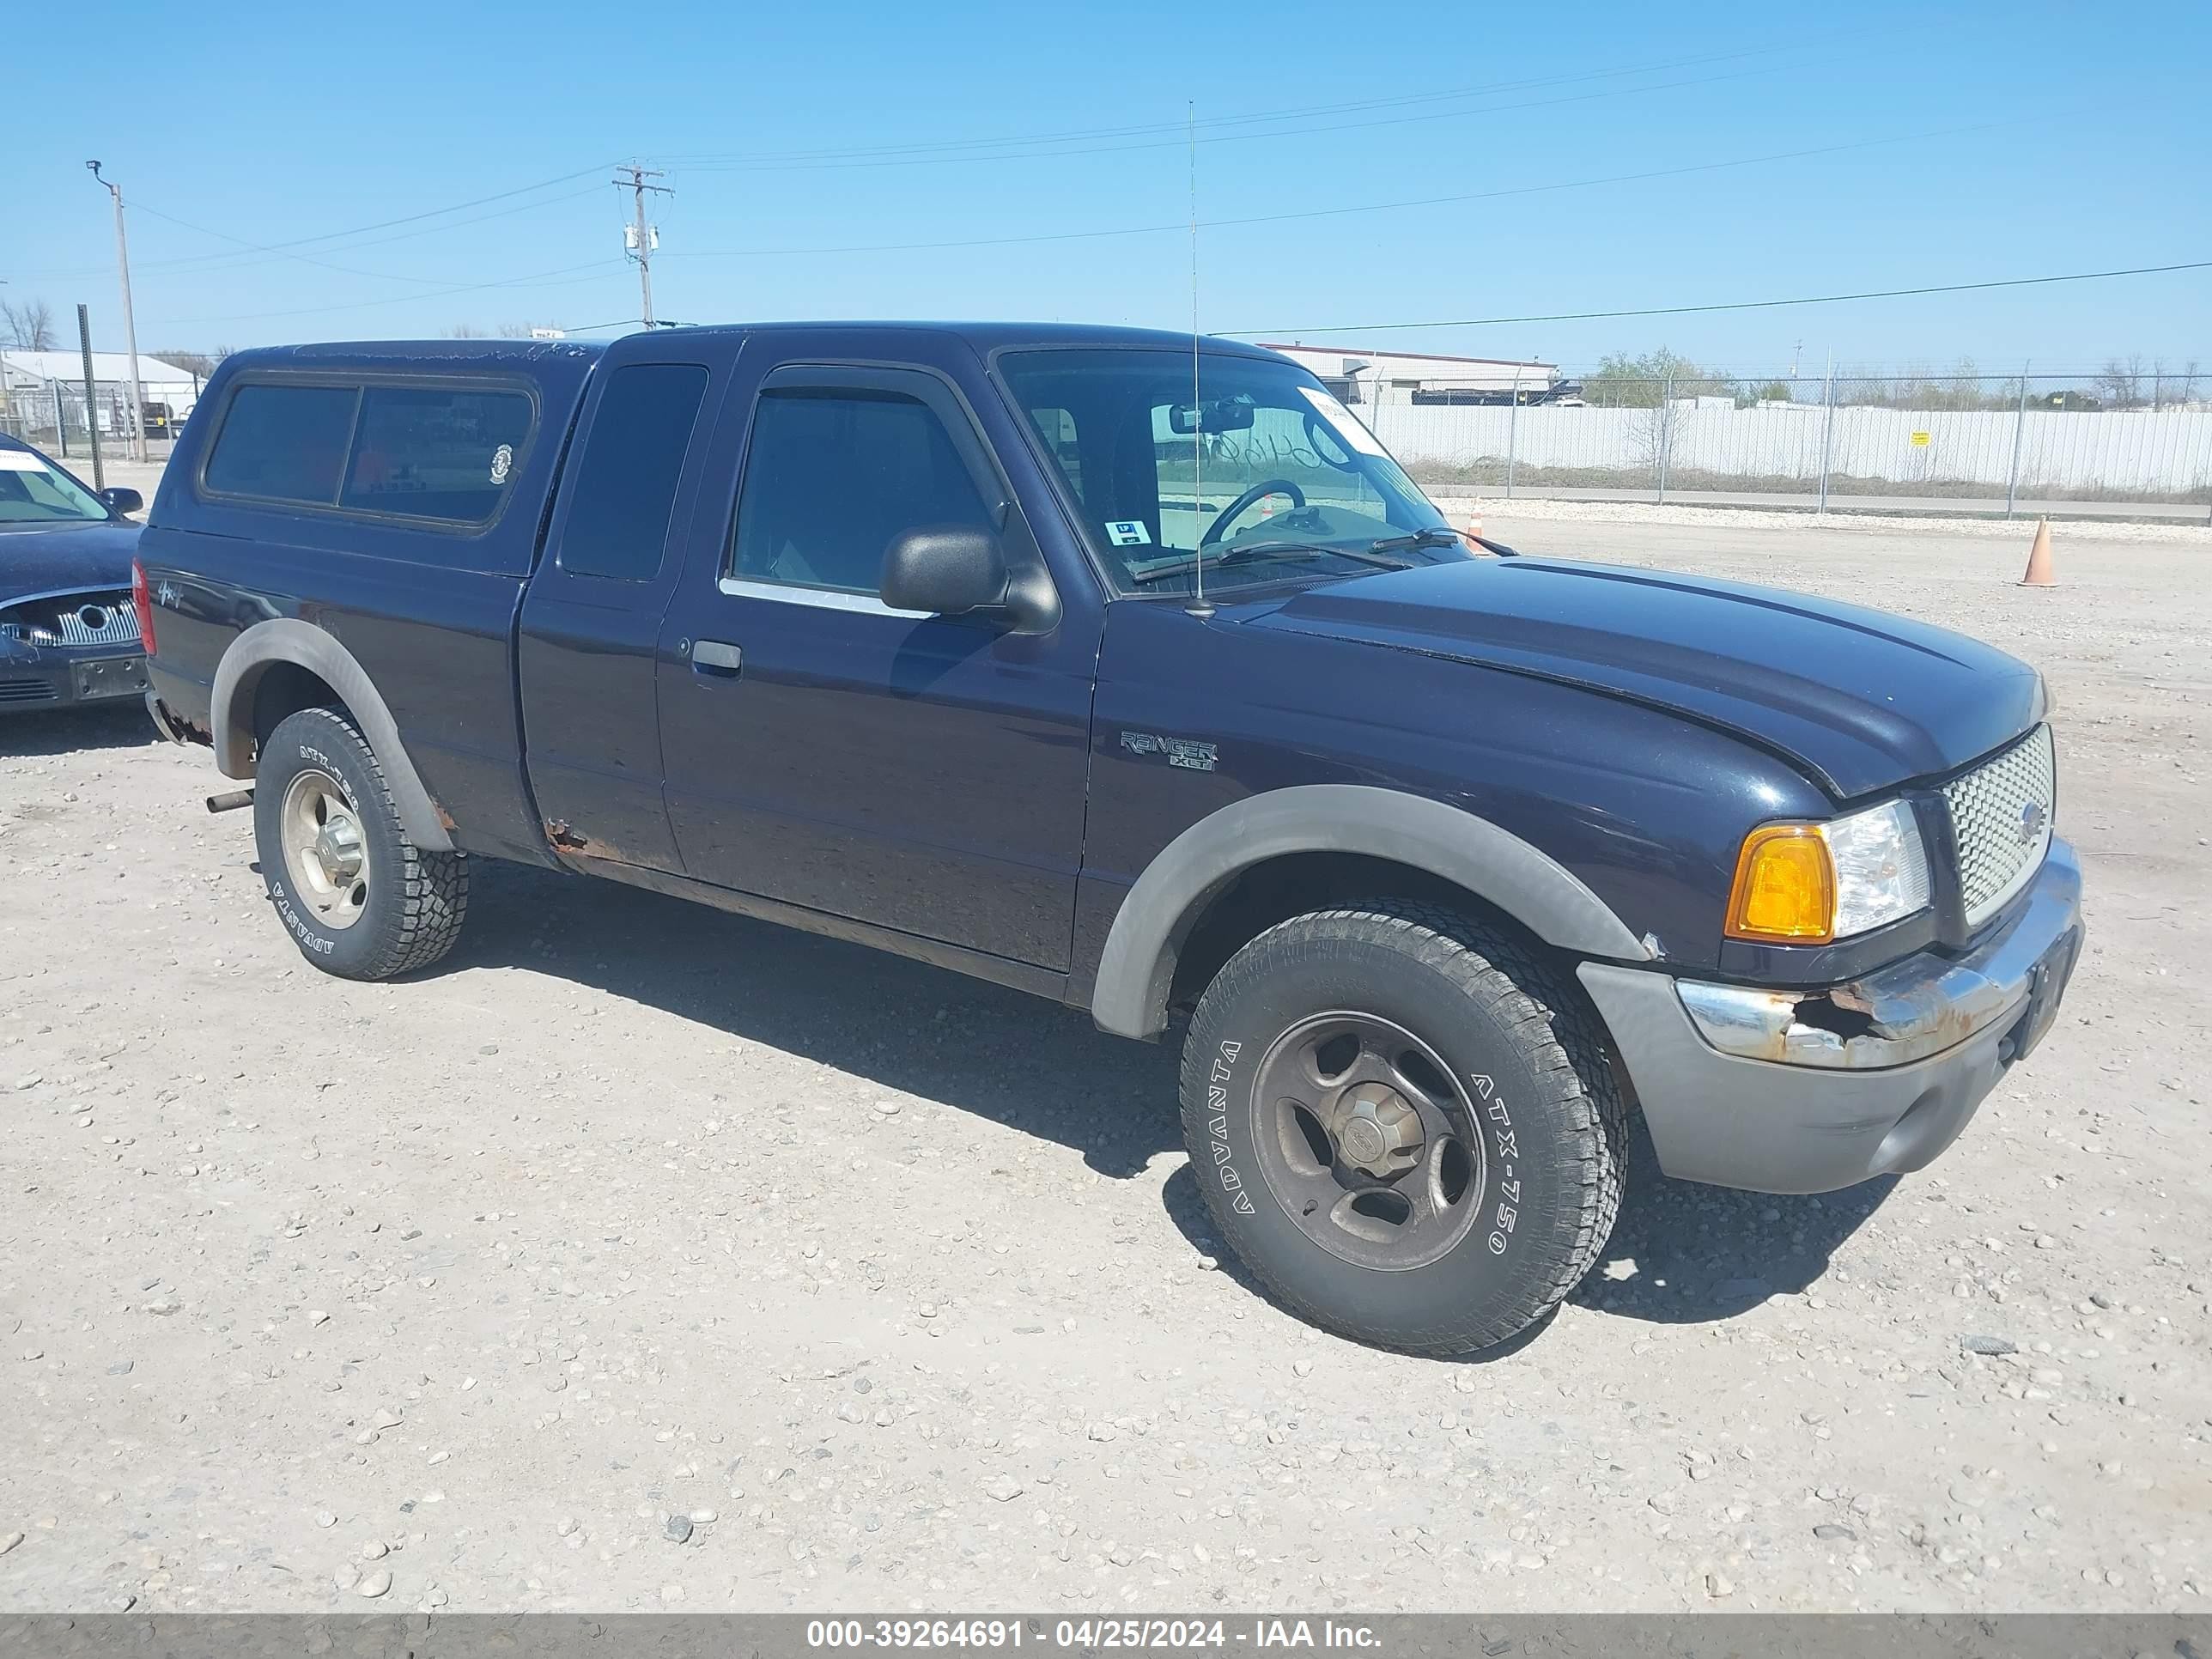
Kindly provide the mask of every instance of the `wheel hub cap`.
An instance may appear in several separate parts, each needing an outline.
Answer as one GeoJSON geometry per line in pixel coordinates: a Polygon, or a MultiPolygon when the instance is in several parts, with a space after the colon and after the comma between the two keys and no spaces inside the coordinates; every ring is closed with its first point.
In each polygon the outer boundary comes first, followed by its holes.
{"type": "Polygon", "coordinates": [[[1425,1142],[1419,1113],[1395,1088],[1370,1082],[1344,1092],[1340,1097],[1329,1127],[1344,1163],[1377,1178],[1389,1179],[1418,1164],[1425,1142]]]}
{"type": "Polygon", "coordinates": [[[311,768],[296,775],[286,789],[279,811],[278,830],[291,894],[325,926],[335,931],[348,928],[363,915],[372,876],[371,860],[362,820],[345,789],[334,776],[311,768]]]}
{"type": "Polygon", "coordinates": [[[1419,1268],[1449,1254],[1467,1237],[1480,1211],[1487,1175],[1474,1101],[1433,1048],[1407,1029],[1376,1014],[1345,1009],[1303,1018],[1270,1045],[1253,1078],[1249,1097],[1255,1156],[1269,1194],[1308,1240],[1355,1266],[1389,1271],[1419,1268]]]}
{"type": "Polygon", "coordinates": [[[335,813],[320,827],[310,850],[327,881],[335,887],[349,884],[359,875],[365,860],[359,827],[349,814],[335,813]]]}

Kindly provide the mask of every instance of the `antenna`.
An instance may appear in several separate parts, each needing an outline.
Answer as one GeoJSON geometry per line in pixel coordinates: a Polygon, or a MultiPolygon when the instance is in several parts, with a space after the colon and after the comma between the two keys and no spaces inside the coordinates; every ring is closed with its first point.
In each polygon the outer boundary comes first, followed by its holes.
{"type": "Polygon", "coordinates": [[[1204,514],[1202,482],[1203,415],[1200,379],[1200,337],[1199,328],[1197,161],[1194,100],[1187,103],[1190,221],[1190,252],[1192,362],[1193,382],[1194,521],[1200,544],[1194,547],[1193,559],[1194,596],[1187,613],[1203,620],[1214,615],[1214,609],[1205,599],[1203,583],[1203,536],[1204,514]]]}

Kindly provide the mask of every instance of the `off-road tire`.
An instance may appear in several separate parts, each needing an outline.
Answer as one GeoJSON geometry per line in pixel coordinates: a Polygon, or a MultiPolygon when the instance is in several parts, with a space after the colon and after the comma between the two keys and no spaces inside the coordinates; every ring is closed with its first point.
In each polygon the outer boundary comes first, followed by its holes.
{"type": "Polygon", "coordinates": [[[424,850],[415,844],[403,823],[376,753],[343,713],[326,707],[299,711],[281,720],[261,749],[257,771],[255,800],[256,839],[262,874],[279,918],[311,964],[332,975],[369,981],[386,979],[429,966],[448,953],[460,935],[467,908],[470,875],[465,854],[424,850]],[[343,931],[329,928],[288,891],[288,865],[280,823],[283,800],[293,780],[311,769],[336,780],[353,803],[368,853],[368,895],[358,919],[343,931]]]}
{"type": "Polygon", "coordinates": [[[1182,1115],[1194,1176],[1220,1235],[1255,1280],[1285,1309],[1311,1323],[1362,1343],[1432,1358],[1469,1354],[1509,1341],[1548,1315],[1595,1265],[1618,1215],[1626,1159],[1626,1108],[1604,1051],[1595,1015],[1571,987],[1520,944],[1449,911],[1413,901],[1384,900],[1291,918],[1263,933],[1231,958],[1203,994],[1189,1028],[1182,1062],[1182,1115]],[[1437,1260],[1393,1272],[1346,1261],[1316,1242],[1271,1189],[1255,1149],[1255,1089],[1265,1055],[1303,1020],[1337,1009],[1371,1013],[1417,1035],[1467,1085],[1484,1157],[1484,1185],[1472,1229],[1437,1260]],[[1488,1091],[1475,1098],[1476,1078],[1488,1079],[1488,1091]]]}

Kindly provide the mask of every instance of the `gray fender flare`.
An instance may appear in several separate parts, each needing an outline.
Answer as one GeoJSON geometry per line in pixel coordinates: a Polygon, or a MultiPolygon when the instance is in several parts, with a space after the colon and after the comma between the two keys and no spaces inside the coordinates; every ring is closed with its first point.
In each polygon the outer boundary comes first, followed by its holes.
{"type": "Polygon", "coordinates": [[[1180,950],[1211,898],[1242,872],[1283,854],[1319,852],[1357,853],[1413,866],[1463,887],[1507,914],[1552,945],[1580,956],[1643,962],[1651,954],[1585,884],[1548,855],[1487,819],[1437,800],[1368,785],[1310,785],[1267,792],[1220,809],[1183,831],[1156,856],[1123,901],[1104,945],[1091,1002],[1095,1022],[1109,1033],[1142,1038],[1155,1036],[1165,1026],[1167,1000],[1180,950]]]}
{"type": "Polygon", "coordinates": [[[395,720],[366,672],[337,638],[316,625],[293,617],[260,621],[240,634],[225,651],[213,683],[211,716],[216,764],[226,777],[249,779],[255,772],[252,717],[256,690],[264,674],[277,664],[292,664],[309,671],[330,685],[350,711],[380,764],[398,814],[412,841],[425,850],[452,851],[448,830],[400,740],[395,720]]]}

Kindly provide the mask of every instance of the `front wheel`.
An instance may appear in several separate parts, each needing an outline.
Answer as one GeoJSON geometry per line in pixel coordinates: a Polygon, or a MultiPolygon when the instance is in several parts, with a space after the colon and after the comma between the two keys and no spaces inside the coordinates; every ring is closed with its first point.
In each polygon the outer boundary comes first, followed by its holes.
{"type": "Polygon", "coordinates": [[[1188,1032],[1182,1065],[1182,1119],[1194,1174],[1223,1237],[1267,1291],[1301,1318],[1355,1340],[1432,1357],[1474,1352],[1511,1339],[1549,1313],[1594,1264],[1617,1215],[1625,1165],[1626,1112],[1589,1015],[1543,965],[1514,943],[1454,915],[1410,902],[1293,917],[1263,933],[1233,957],[1202,996],[1188,1032]]]}
{"type": "Polygon", "coordinates": [[[281,720],[262,748],[256,776],[255,826],[261,870],[276,913],[309,962],[335,976],[379,981],[428,965],[445,955],[458,939],[465,915],[469,887],[465,855],[420,849],[407,834],[374,750],[344,714],[318,707],[295,713],[281,720]]]}

